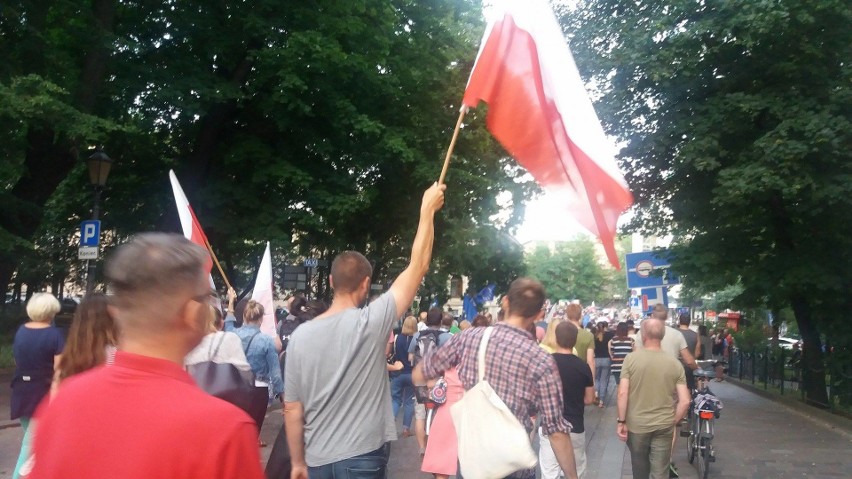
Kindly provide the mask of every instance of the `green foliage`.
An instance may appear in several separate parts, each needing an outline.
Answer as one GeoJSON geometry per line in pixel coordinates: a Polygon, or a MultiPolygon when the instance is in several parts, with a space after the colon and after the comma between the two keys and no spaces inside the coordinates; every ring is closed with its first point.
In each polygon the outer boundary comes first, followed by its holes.
{"type": "MultiPolygon", "coordinates": [[[[307,256],[329,259],[343,249],[363,250],[376,266],[376,282],[384,283],[404,268],[414,234],[422,191],[437,178],[483,27],[479,2],[421,2],[409,0],[380,0],[224,3],[203,1],[120,3],[95,0],[88,2],[19,2],[0,11],[0,55],[5,59],[0,68],[0,189],[5,211],[0,212],[0,283],[11,276],[35,287],[66,278],[82,281],[74,236],[79,221],[89,216],[91,198],[83,163],[88,148],[99,144],[116,161],[103,196],[102,218],[107,250],[136,232],[147,230],[180,231],[166,174],[170,167],[176,172],[223,265],[238,286],[249,280],[265,241],[271,240],[277,264],[294,263],[307,256]],[[36,192],[25,182],[47,171],[36,192]],[[40,132],[44,148],[35,148],[28,138],[40,132]]],[[[522,253],[509,237],[523,215],[522,203],[535,188],[487,132],[481,110],[468,114],[449,173],[446,207],[439,215],[432,275],[425,289],[440,292],[449,274],[466,274],[478,285],[493,281],[503,284],[523,272],[522,253]],[[509,193],[511,213],[504,224],[491,220],[501,210],[496,198],[503,192],[509,193]]]]}
{"type": "Polygon", "coordinates": [[[601,264],[595,249],[595,243],[588,238],[583,237],[571,241],[556,243],[552,248],[545,244],[538,244],[526,257],[528,275],[542,282],[548,295],[553,301],[578,299],[587,306],[594,302],[601,306],[611,301],[616,294],[621,294],[625,289],[624,267],[619,274],[608,267],[601,264]]]}
{"type": "Polygon", "coordinates": [[[746,352],[750,352],[756,348],[764,348],[767,344],[767,338],[771,337],[771,333],[767,328],[766,323],[754,322],[732,334],[736,346],[746,352]]]}
{"type": "Polygon", "coordinates": [[[706,291],[718,291],[732,284],[741,284],[740,304],[777,308],[799,305],[798,321],[809,321],[807,310],[822,329],[840,332],[840,322],[852,307],[849,292],[852,284],[852,176],[852,99],[850,59],[852,52],[852,12],[845,1],[703,2],[684,0],[628,3],[612,0],[588,0],[564,18],[581,71],[599,88],[598,110],[606,129],[626,144],[619,157],[639,206],[629,229],[674,234],[678,271],[706,291]]]}

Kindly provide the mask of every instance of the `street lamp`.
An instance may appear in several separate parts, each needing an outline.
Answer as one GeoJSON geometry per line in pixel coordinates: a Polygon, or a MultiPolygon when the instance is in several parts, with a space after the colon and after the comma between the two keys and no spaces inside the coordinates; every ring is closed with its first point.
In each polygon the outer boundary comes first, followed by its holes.
{"type": "MultiPolygon", "coordinates": [[[[97,149],[87,160],[90,182],[93,188],[93,197],[92,220],[98,220],[100,211],[100,202],[102,193],[113,162],[113,160],[101,150],[97,149]]],[[[87,294],[94,290],[95,282],[96,261],[92,260],[88,260],[87,265],[87,273],[86,290],[87,294]]]]}

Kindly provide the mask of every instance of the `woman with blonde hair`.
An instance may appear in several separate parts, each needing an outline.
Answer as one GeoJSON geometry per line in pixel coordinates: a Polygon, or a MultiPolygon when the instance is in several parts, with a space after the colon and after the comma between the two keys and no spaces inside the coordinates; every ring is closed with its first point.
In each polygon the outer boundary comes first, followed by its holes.
{"type": "MultiPolygon", "coordinates": [[[[259,432],[262,426],[269,400],[274,397],[282,400],[284,387],[278,355],[273,338],[260,332],[260,325],[265,312],[262,305],[256,301],[250,300],[245,307],[243,313],[243,326],[234,331],[240,337],[246,358],[255,376],[256,398],[256,404],[251,414],[257,425],[259,432]]],[[[259,440],[260,447],[267,445],[259,440]]]]}
{"type": "Polygon", "coordinates": [[[558,346],[556,339],[556,326],[565,321],[564,317],[553,317],[551,320],[540,343],[540,347],[545,350],[549,354],[553,354],[557,350],[558,346]]]}
{"type": "Polygon", "coordinates": [[[401,332],[394,341],[393,356],[393,361],[402,363],[402,369],[391,373],[391,389],[393,413],[395,419],[401,408],[403,409],[403,427],[402,436],[407,437],[411,435],[410,428],[414,413],[414,388],[411,377],[412,368],[408,352],[414,335],[417,331],[417,319],[413,316],[409,316],[404,319],[401,332]]]}
{"type": "Polygon", "coordinates": [[[50,391],[54,376],[60,362],[65,343],[62,332],[51,324],[55,316],[60,310],[60,302],[50,293],[35,293],[26,304],[26,311],[30,321],[20,326],[15,335],[13,343],[13,354],[16,366],[11,385],[12,389],[11,400],[11,419],[19,419],[24,433],[19,457],[12,478],[17,479],[22,473],[22,467],[30,455],[30,448],[34,425],[31,421],[36,408],[50,391]]]}

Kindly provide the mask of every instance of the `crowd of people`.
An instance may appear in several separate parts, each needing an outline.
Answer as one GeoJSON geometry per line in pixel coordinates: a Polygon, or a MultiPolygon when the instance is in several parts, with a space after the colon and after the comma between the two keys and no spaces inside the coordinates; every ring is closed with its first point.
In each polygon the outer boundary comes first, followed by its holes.
{"type": "MultiPolygon", "coordinates": [[[[689,402],[688,381],[696,359],[731,345],[722,334],[693,333],[688,316],[680,318],[680,330],[666,326],[667,310],[659,308],[636,329],[632,320],[583,324],[583,307],[576,303],[547,308],[544,287],[532,277],[515,279],[499,302],[499,315],[484,313],[459,321],[437,306],[412,316],[411,305],[431,262],[435,215],[443,205],[444,185],[433,185],[424,194],[409,264],[385,293],[369,299],[372,265],[361,253],[341,252],[332,262],[329,280],[334,293],[330,305],[297,296],[288,299],[287,315],[278,322],[276,338],[259,331],[264,306],[249,300],[236,318],[234,290],[223,308],[204,271],[206,252],[180,235],[144,233],[118,248],[106,265],[110,295],[88,294],[78,309],[67,339],[50,324],[60,305],[47,293],[34,294],[26,307],[30,320],[16,332],[14,350],[17,367],[13,383],[12,418],[20,418],[25,433],[14,477],[162,478],[177,477],[330,479],[343,477],[386,478],[391,441],[415,435],[423,472],[442,478],[481,475],[483,464],[475,452],[494,438],[456,429],[459,419],[453,412],[473,387],[484,380],[509,413],[506,420],[539,441],[538,467],[543,478],[585,477],[584,409],[589,405],[606,408],[612,382],[617,390],[618,424],[614,433],[628,442],[635,478],[676,476],[671,457],[677,428],[689,402]],[[284,420],[264,472],[259,456],[259,431],[272,403],[281,401],[284,420]]],[[[525,463],[499,477],[536,478],[536,466],[525,463]]],[[[521,456],[495,459],[497,463],[523,464],[521,456]]]]}

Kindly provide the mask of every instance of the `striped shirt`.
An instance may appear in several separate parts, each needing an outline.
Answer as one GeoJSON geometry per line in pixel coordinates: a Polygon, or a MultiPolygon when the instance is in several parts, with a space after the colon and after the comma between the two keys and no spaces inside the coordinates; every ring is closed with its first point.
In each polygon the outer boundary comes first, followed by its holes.
{"type": "Polygon", "coordinates": [[[614,373],[621,373],[622,366],[624,359],[633,349],[635,341],[631,338],[627,337],[620,338],[616,337],[611,340],[609,344],[612,354],[611,371],[614,373]]]}

